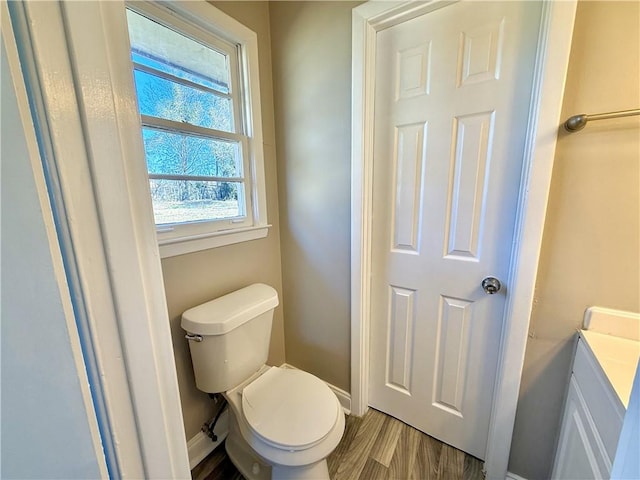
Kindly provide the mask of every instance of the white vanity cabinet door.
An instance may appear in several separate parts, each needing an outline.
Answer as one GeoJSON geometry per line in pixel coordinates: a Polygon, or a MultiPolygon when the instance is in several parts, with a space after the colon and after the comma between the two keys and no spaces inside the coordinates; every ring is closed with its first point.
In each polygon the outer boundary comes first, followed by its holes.
{"type": "Polygon", "coordinates": [[[553,479],[569,480],[608,479],[611,468],[611,463],[605,451],[601,440],[585,401],[574,375],[572,375],[564,412],[558,446],[552,475],[553,479]]]}
{"type": "Polygon", "coordinates": [[[565,405],[561,427],[552,474],[553,479],[566,480],[609,479],[625,412],[625,406],[617,395],[596,356],[585,339],[580,335],[576,348],[569,388],[565,405]]]}

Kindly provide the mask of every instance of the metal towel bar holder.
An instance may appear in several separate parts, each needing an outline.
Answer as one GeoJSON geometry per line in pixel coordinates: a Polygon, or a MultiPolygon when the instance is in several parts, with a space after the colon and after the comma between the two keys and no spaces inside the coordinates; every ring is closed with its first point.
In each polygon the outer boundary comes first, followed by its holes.
{"type": "Polygon", "coordinates": [[[575,132],[583,129],[589,121],[600,120],[640,115],[640,109],[628,110],[587,115],[588,114],[580,114],[569,117],[563,124],[566,131],[570,132],[575,132]]]}

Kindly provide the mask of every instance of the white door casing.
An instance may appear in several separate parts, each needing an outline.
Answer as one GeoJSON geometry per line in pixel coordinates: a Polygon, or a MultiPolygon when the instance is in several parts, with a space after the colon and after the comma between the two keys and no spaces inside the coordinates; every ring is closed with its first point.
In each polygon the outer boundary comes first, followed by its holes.
{"type": "MultiPolygon", "coordinates": [[[[92,387],[86,366],[74,311],[73,301],[49,196],[18,49],[19,43],[10,19],[8,6],[6,1],[0,5],[0,46],[2,58],[2,117],[3,155],[24,155],[23,159],[2,158],[2,175],[18,188],[9,194],[11,187],[2,193],[5,199],[11,198],[10,209],[15,209],[20,221],[2,232],[20,230],[19,247],[3,236],[2,265],[13,285],[2,292],[2,297],[16,295],[16,301],[10,300],[2,305],[3,343],[11,338],[20,343],[13,345],[27,354],[2,364],[3,388],[11,385],[10,377],[26,385],[31,396],[46,394],[44,409],[28,401],[16,409],[8,394],[5,398],[5,419],[10,415],[17,421],[13,430],[9,421],[2,424],[5,441],[3,451],[11,452],[11,459],[3,458],[4,476],[20,475],[27,476],[42,474],[52,477],[66,472],[87,475],[97,472],[100,478],[108,478],[109,470],[106,461],[108,447],[103,440],[98,423],[97,406],[92,397],[92,387]],[[32,260],[19,259],[21,272],[12,271],[16,266],[8,255],[30,255],[32,260]],[[83,434],[83,423],[88,431],[90,443],[84,452],[78,452],[78,443],[88,440],[83,434]],[[23,238],[40,230],[32,228],[35,220],[43,230],[41,238],[23,238]],[[9,164],[21,160],[27,162],[22,173],[9,164]],[[32,206],[23,205],[24,195],[35,195],[32,206]],[[73,409],[73,417],[56,412],[57,408],[73,409]],[[32,458],[32,452],[47,448],[47,454],[32,458]],[[74,460],[71,468],[62,460],[65,453],[74,460]],[[51,349],[40,350],[49,340],[49,334],[57,337],[51,339],[51,349]],[[60,341],[59,328],[65,328],[64,338],[67,343],[60,341]],[[73,364],[66,363],[65,346],[73,364]],[[63,425],[67,429],[61,433],[55,425],[63,425]],[[57,359],[55,364],[42,365],[53,358],[57,359]],[[22,199],[13,195],[23,189],[22,199]],[[48,461],[53,457],[58,461],[55,466],[48,461]],[[16,322],[11,328],[4,328],[9,322],[16,322]],[[24,435],[37,430],[38,436],[24,435]],[[40,319],[35,323],[31,315],[37,315],[40,319]],[[22,309],[25,304],[31,304],[33,308],[22,309]],[[16,359],[21,371],[15,371],[16,359]],[[42,429],[43,417],[48,425],[42,429]],[[17,452],[21,445],[29,447],[17,452]],[[50,445],[53,437],[58,444],[50,445]],[[92,448],[95,458],[88,455],[92,448]],[[19,324],[21,330],[11,330],[19,324]],[[47,418],[56,414],[56,419],[47,418]],[[43,327],[42,331],[31,331],[43,327]],[[28,373],[28,379],[21,375],[28,373]],[[71,381],[76,374],[76,382],[71,381]]],[[[13,354],[9,348],[3,352],[3,356],[13,354]]]]}
{"type": "Polygon", "coordinates": [[[110,475],[116,478],[188,478],[190,474],[159,254],[148,191],[141,187],[149,184],[144,163],[130,160],[143,158],[142,138],[130,132],[139,132],[140,126],[131,71],[124,2],[12,2],[8,5],[17,41],[34,123],[47,173],[51,181],[50,202],[59,222],[58,240],[64,252],[66,273],[76,286],[74,301],[82,305],[84,312],[75,312],[83,346],[97,366],[88,369],[90,382],[100,383],[102,388],[95,402],[103,407],[96,413],[100,423],[108,424],[105,451],[110,475]]]}
{"type": "Polygon", "coordinates": [[[374,141],[372,268],[370,405],[479,458],[484,458],[507,285],[495,295],[486,295],[481,286],[482,278],[492,275],[505,282],[508,274],[527,122],[541,4],[537,2],[457,2],[377,33],[374,141]]]}
{"type": "MultiPolygon", "coordinates": [[[[521,178],[519,182],[518,207],[511,264],[506,282],[510,292],[507,302],[500,341],[494,400],[489,426],[489,438],[485,458],[486,478],[505,478],[507,467],[527,335],[555,147],[575,13],[576,2],[544,2],[536,55],[533,89],[521,178]]],[[[371,267],[373,175],[373,103],[375,86],[375,60],[377,32],[447,5],[452,2],[400,3],[367,2],[353,10],[352,112],[353,141],[352,146],[352,350],[351,360],[352,380],[351,385],[352,413],[359,415],[365,414],[368,404],[369,339],[371,287],[370,283],[371,267]]]]}

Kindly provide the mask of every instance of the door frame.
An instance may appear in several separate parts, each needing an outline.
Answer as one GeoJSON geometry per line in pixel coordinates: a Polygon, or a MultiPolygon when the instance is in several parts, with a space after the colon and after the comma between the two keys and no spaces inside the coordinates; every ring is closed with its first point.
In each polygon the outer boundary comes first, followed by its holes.
{"type": "MultiPolygon", "coordinates": [[[[568,66],[577,0],[563,2],[542,1],[542,10],[519,194],[513,247],[507,284],[511,293],[506,300],[494,396],[485,460],[485,471],[489,479],[502,479],[506,477],[531,312],[556,144],[565,82],[568,66]]],[[[449,1],[416,2],[410,1],[400,3],[370,1],[352,9],[352,84],[351,217],[351,408],[354,415],[363,415],[368,410],[369,384],[369,347],[372,257],[373,143],[376,41],[377,32],[453,3],[449,1]]]]}
{"type": "Polygon", "coordinates": [[[143,153],[142,138],[130,133],[141,129],[137,109],[130,102],[135,93],[128,62],[129,48],[124,2],[120,0],[107,2],[9,2],[2,5],[3,24],[10,18],[18,49],[20,67],[24,76],[24,102],[28,102],[47,183],[47,190],[73,304],[75,321],[87,377],[91,386],[96,421],[99,426],[101,445],[96,441],[96,448],[103,451],[110,478],[191,478],[157,239],[148,192],[139,186],[149,185],[144,162],[131,162],[143,153]]]}

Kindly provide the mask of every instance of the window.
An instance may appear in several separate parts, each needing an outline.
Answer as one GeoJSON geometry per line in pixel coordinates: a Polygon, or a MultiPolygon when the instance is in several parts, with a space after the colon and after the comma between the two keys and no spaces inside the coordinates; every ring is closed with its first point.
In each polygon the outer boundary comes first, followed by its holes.
{"type": "Polygon", "coordinates": [[[206,3],[180,2],[159,5],[136,2],[127,7],[127,14],[133,69],[152,204],[162,256],[169,256],[266,236],[266,218],[257,68],[257,44],[255,34],[206,3]]]}

